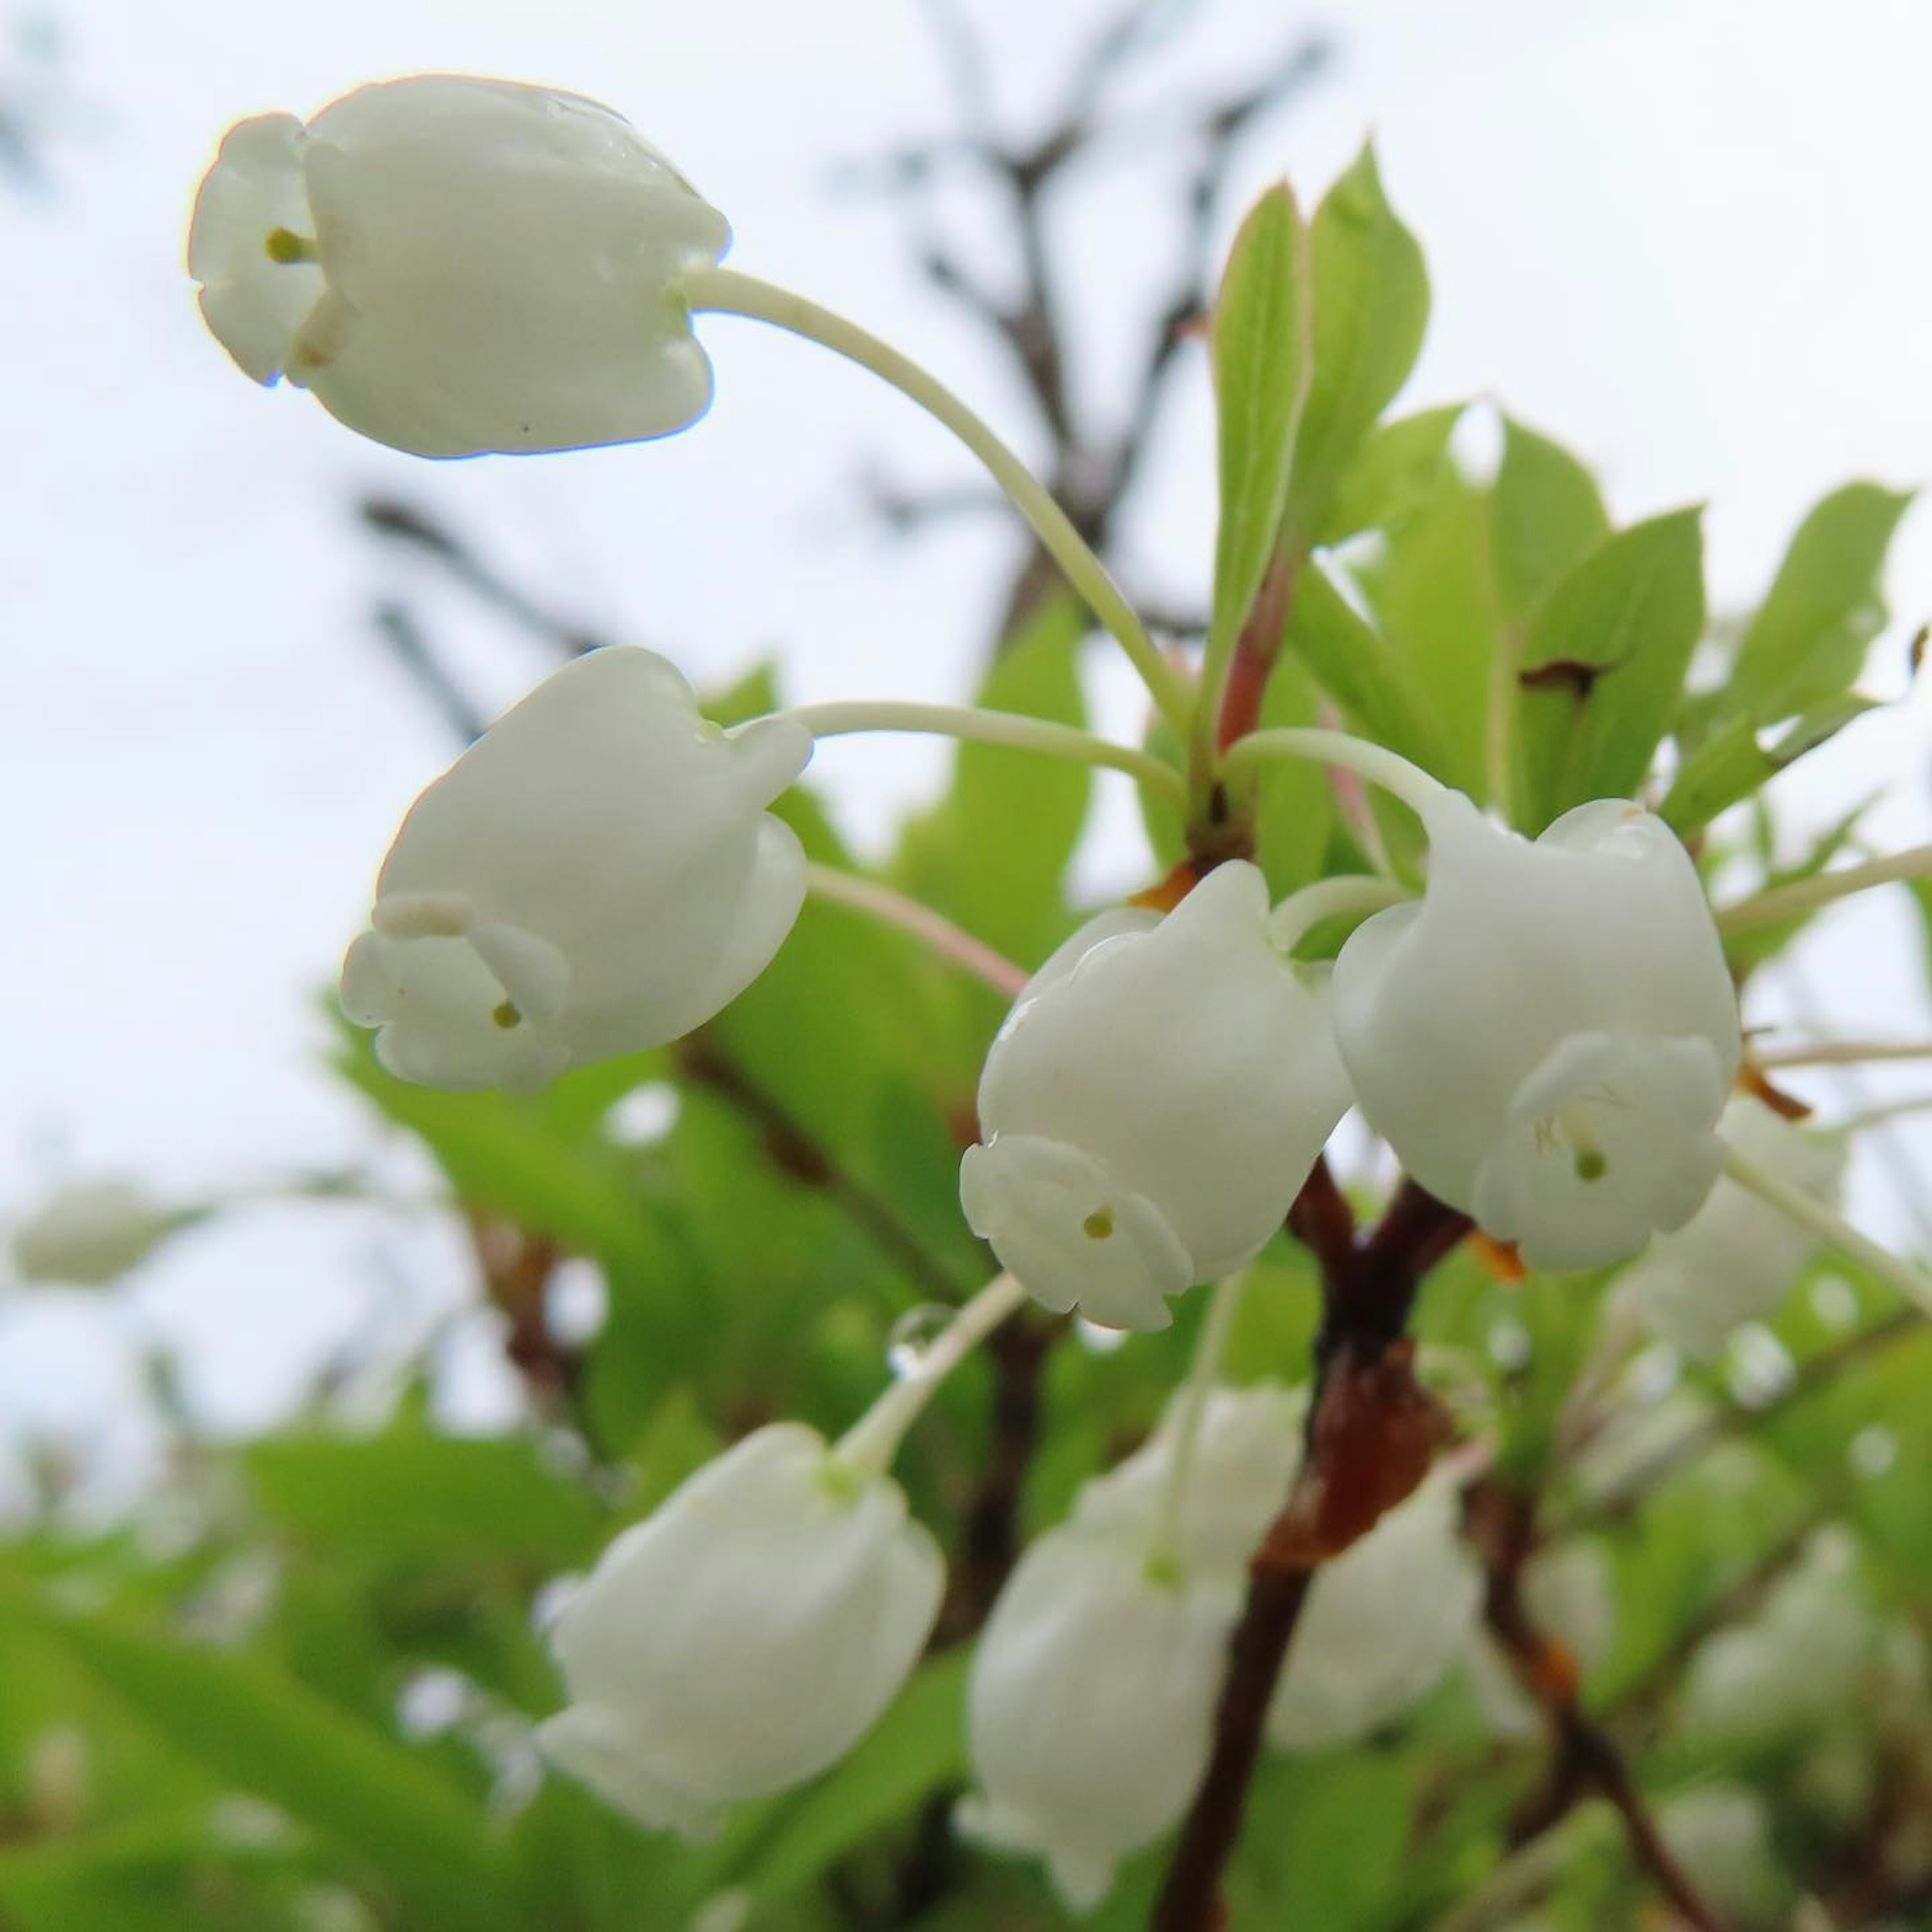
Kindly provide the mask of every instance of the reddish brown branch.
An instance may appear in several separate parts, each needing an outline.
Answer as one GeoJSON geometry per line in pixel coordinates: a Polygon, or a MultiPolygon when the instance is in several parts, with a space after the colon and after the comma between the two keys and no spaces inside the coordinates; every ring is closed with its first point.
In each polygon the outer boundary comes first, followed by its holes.
{"type": "Polygon", "coordinates": [[[1406,1182],[1381,1222],[1364,1238],[1324,1162],[1318,1162],[1290,1213],[1289,1228],[1313,1252],[1322,1269],[1325,1314],[1316,1346],[1316,1381],[1306,1452],[1286,1503],[1251,1562],[1248,1594],[1231,1640],[1208,1766],[1184,1826],[1150,1924],[1152,1932],[1218,1932],[1226,1922],[1219,1889],[1235,1844],[1264,1736],[1265,1719],[1316,1567],[1353,1543],[1417,1485],[1447,1432],[1447,1414],[1413,1377],[1413,1346],[1401,1334],[1423,1276],[1468,1231],[1468,1220],[1406,1182]]]}
{"type": "Polygon", "coordinates": [[[1584,1797],[1594,1793],[1608,1802],[1620,1817],[1632,1856],[1682,1920],[1696,1932],[1730,1932],[1726,1923],[1701,1896],[1664,1838],[1617,1744],[1607,1730],[1583,1711],[1578,1700],[1578,1667],[1565,1646],[1536,1624],[1523,1600],[1522,1573],[1540,1542],[1534,1496],[1490,1477],[1472,1486],[1466,1499],[1466,1527],[1485,1571],[1484,1621],[1520,1684],[1542,1712],[1550,1733],[1552,1759],[1542,1784],[1519,1808],[1509,1833],[1511,1846],[1518,1847],[1551,1828],[1584,1797]]]}

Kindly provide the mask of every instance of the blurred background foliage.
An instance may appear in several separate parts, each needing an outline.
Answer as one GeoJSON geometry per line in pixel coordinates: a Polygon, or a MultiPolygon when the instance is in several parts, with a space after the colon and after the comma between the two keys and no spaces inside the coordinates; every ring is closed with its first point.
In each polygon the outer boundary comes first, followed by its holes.
{"type": "MultiPolygon", "coordinates": [[[[434,1346],[392,1368],[377,1419],[332,1364],[290,1424],[239,1448],[202,1440],[178,1408],[166,1481],[124,1522],[76,1523],[52,1462],[0,1552],[0,1924],[12,1932],[1026,1932],[1069,1922],[1036,1873],[959,1845],[946,1819],[966,1775],[961,1705],[973,1636],[1026,1537],[1063,1515],[1078,1483],[1141,1442],[1190,1358],[1201,1297],[1164,1334],[1116,1339],[1029,1316],[959,1373],[908,1446],[899,1472],[952,1565],[933,1652],[875,1733],[816,1784],[740,1811],[710,1844],[646,1836],[538,1762],[531,1728],[560,1700],[541,1631],[555,1588],[728,1441],[776,1417],[838,1432],[989,1267],[957,1210],[957,1166],[998,1000],[952,967],[839,905],[813,903],[767,974],[719,1018],[672,1048],[572,1074],[538,1097],[444,1094],[397,1083],[344,1028],[334,1059],[380,1130],[422,1150],[467,1240],[527,1418],[502,1435],[448,1434],[434,1419],[434,1346]]],[[[1415,1321],[1424,1376],[1537,1502],[1541,1539],[1524,1582],[1582,1669],[1581,1704],[1617,1745],[1684,1867],[1738,1928],[1932,1925],[1932,1350],[1920,1318],[1851,1264],[1820,1259],[1778,1313],[1706,1366],[1608,1339],[1609,1276],[1528,1281],[1467,1244],[1430,1278],[1415,1321]]],[[[1420,346],[1430,297],[1423,257],[1365,154],[1313,208],[1314,370],[1280,549],[1283,649],[1260,722],[1343,720],[1536,830],[1580,798],[1630,790],[1653,800],[1731,898],[1861,851],[1856,800],[1790,865],[1772,780],[1870,706],[1854,688],[1885,620],[1880,578],[1905,496],[1858,482],[1822,496],[1754,610],[1708,611],[1694,507],[1614,529],[1586,460],[1489,404],[1387,413],[1420,346]]],[[[1397,1725],[1354,1748],[1268,1762],[1228,1883],[1230,1924],[1360,1932],[1514,1924],[1559,1932],[1670,1923],[1607,1808],[1562,1790],[1544,1724],[1485,1651],[1397,1725]]],[[[1202,246],[1148,334],[1134,407],[1102,434],[1072,410],[1040,208],[1105,119],[1110,78],[1143,52],[1156,9],[1134,9],[1094,44],[1056,124],[1022,150],[974,128],[886,161],[875,186],[917,210],[936,178],[963,170],[998,200],[1020,240],[1021,284],[996,296],[930,238],[929,271],[1006,344],[1054,447],[1048,471],[1079,526],[1103,549],[1166,384],[1219,278],[1202,246]]],[[[972,746],[874,872],[1018,961],[1036,963],[1090,910],[1069,897],[1092,773],[972,746]]],[[[1287,767],[1258,796],[1257,851],[1277,894],[1380,854],[1414,865],[1413,827],[1287,767]]],[[[980,696],[1000,708],[1082,722],[1082,619],[1033,557],[1018,570],[980,696]]],[[[1232,1379],[1303,1378],[1320,1301],[1309,1258],[1284,1235],[1257,1262],[1228,1359],[1232,1379]]],[[[1299,42],[1182,130],[1182,193],[1203,237],[1228,155],[1250,119],[1319,76],[1322,46],[1299,42]]],[[[375,539],[413,546],[566,651],[586,647],[425,512],[388,500],[363,506],[375,539]]],[[[390,601],[380,631],[459,734],[478,721],[415,613],[390,601]]],[[[1163,1858],[1135,1864],[1090,1923],[1108,1932],[1144,1924],[1163,1858]]],[[[817,860],[856,868],[807,784],[781,806],[817,860]]],[[[1798,921],[1738,934],[1733,964],[1748,979],[1795,935],[1798,921]]],[[[727,722],[782,700],[769,668],[712,698],[727,722]]],[[[950,507],[880,490],[880,512],[908,532],[950,507]]],[[[1149,883],[1180,855],[1180,825],[1153,814],[1149,883]]],[[[1223,437],[1261,406],[1223,364],[1223,437]]],[[[1344,1178],[1366,1207],[1388,1177],[1361,1145],[1344,1178]]],[[[1206,633],[1207,609],[1160,614],[1184,643],[1206,633]]]]}

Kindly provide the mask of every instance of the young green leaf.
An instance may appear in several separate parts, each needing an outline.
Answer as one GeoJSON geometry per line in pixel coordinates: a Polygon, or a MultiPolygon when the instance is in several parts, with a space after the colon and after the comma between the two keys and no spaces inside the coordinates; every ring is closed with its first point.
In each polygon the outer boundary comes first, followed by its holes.
{"type": "Polygon", "coordinates": [[[1420,248],[1385,199],[1372,147],[1365,147],[1354,165],[1336,181],[1320,205],[1312,223],[1314,369],[1298,437],[1288,512],[1291,529],[1305,536],[1320,528],[1340,478],[1412,368],[1426,327],[1430,297],[1420,248]]]}
{"type": "Polygon", "coordinates": [[[1309,238],[1290,189],[1278,182],[1256,201],[1235,238],[1222,279],[1214,315],[1211,350],[1218,421],[1220,504],[1210,656],[1225,656],[1247,616],[1275,546],[1286,502],[1296,432],[1312,374],[1312,317],[1309,238]]]}
{"type": "Polygon", "coordinates": [[[1512,418],[1504,418],[1504,448],[1493,488],[1491,512],[1493,570],[1499,608],[1506,622],[1520,622],[1565,571],[1610,536],[1611,525],[1594,478],[1587,467],[1558,445],[1512,418]]]}
{"type": "Polygon", "coordinates": [[[1520,805],[1523,830],[1536,832],[1571,806],[1592,799],[1633,795],[1643,780],[1674,709],[1704,620],[1700,511],[1695,508],[1654,518],[1614,535],[1569,570],[1541,603],[1530,628],[1519,674],[1520,805]]]}
{"type": "Polygon", "coordinates": [[[1420,508],[1434,492],[1447,460],[1449,439],[1465,412],[1465,404],[1441,406],[1380,424],[1372,430],[1340,477],[1325,513],[1313,534],[1317,548],[1333,545],[1370,530],[1391,530],[1420,508]]]}
{"type": "Polygon", "coordinates": [[[1750,795],[1798,758],[1826,742],[1854,720],[1878,706],[1873,701],[1849,692],[1812,706],[1768,746],[1760,742],[1760,730],[1747,716],[1734,716],[1703,741],[1678,770],[1659,813],[1681,833],[1688,836],[1733,804],[1750,795]]]}
{"type": "Polygon", "coordinates": [[[1886,620],[1881,576],[1892,532],[1913,496],[1868,482],[1853,482],[1826,496],[1808,515],[1795,535],[1765,602],[1745,632],[1722,698],[1724,710],[1766,724],[1792,715],[1844,692],[1859,675],[1868,648],[1886,620]]]}

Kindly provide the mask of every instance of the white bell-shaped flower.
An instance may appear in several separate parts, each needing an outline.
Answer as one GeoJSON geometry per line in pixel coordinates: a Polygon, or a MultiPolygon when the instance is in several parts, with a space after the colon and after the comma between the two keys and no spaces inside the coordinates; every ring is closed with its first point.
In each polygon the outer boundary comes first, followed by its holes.
{"type": "Polygon", "coordinates": [[[1367,1534],[1318,1571],[1304,1604],[1267,1720],[1270,1742],[1289,1750],[1314,1750],[1354,1742],[1394,1720],[1432,1690],[1466,1652],[1480,1613],[1483,1587],[1480,1568],[1460,1533],[1460,1497],[1454,1485],[1437,1476],[1382,1517],[1367,1534]]]}
{"type": "Polygon", "coordinates": [[[779,1791],[812,1777],[845,1754],[880,1715],[910,1672],[928,1637],[943,1592],[944,1562],[931,1535],[908,1517],[904,1494],[890,1478],[856,1474],[806,1426],[781,1423],[746,1437],[684,1484],[649,1519],[621,1534],[564,1608],[551,1634],[570,1702],[542,1726],[538,1739],[550,1759],[646,1825],[704,1836],[733,1802],[779,1791]]]}
{"type": "Polygon", "coordinates": [[[146,1259],[168,1234],[190,1216],[159,1204],[136,1182],[110,1178],[74,1184],[52,1193],[15,1226],[10,1239],[14,1265],[22,1280],[35,1282],[95,1286],[110,1285],[146,1259]]]}
{"type": "Polygon", "coordinates": [[[244,372],[265,384],[285,374],[352,429],[398,448],[428,457],[549,450],[648,438],[679,429],[704,412],[712,393],[710,362],[691,334],[676,278],[688,266],[716,261],[730,240],[726,220],[620,116],[588,99],[532,86],[466,76],[426,74],[358,88],[304,124],[284,112],[254,117],[231,128],[198,195],[188,251],[207,323],[244,372]]]}
{"type": "Polygon", "coordinates": [[[416,801],[404,821],[380,874],[371,927],[350,949],[343,971],[340,1003],[356,1023],[378,1028],[378,1056],[398,1076],[440,1088],[535,1089],[568,1067],[676,1039],[717,1012],[765,968],[791,928],[805,895],[806,860],[794,833],[764,809],[803,770],[813,747],[805,728],[784,718],[765,718],[728,734],[702,718],[683,677],[664,658],[641,648],[612,646],[574,660],[506,714],[416,801]]]}
{"type": "MultiPolygon", "coordinates": [[[[1301,1460],[1307,1391],[1264,1382],[1244,1388],[1218,1387],[1210,1392],[1202,1415],[1173,1555],[1190,1570],[1239,1577],[1286,1501],[1301,1460]]],[[[1183,1391],[1172,1399],[1156,1430],[1142,1448],[1109,1471],[1082,1484],[1072,1520],[1079,1528],[1144,1542],[1154,1530],[1170,1480],[1178,1434],[1185,1424],[1187,1398],[1183,1391]]]]}
{"type": "Polygon", "coordinates": [[[997,1602],[974,1656],[968,1703],[970,1748],[977,1790],[959,1804],[955,1819],[962,1832],[992,1846],[1040,1856],[1069,1905],[1084,1911],[1100,1901],[1120,1862],[1171,1829],[1183,1816],[1208,1762],[1213,1712],[1240,1591],[1238,1577],[1202,1578],[1154,1566],[1144,1542],[1092,1532],[1076,1525],[1048,1532],[1029,1546],[997,1602]]]}
{"type": "MultiPolygon", "coordinates": [[[[1679,1230],[1659,1236],[1622,1276],[1618,1291],[1654,1334],[1692,1357],[1714,1358],[1733,1329],[1773,1311],[1817,1244],[1816,1236],[1732,1179],[1721,1176],[1696,1214],[1679,1230]]],[[[1720,1123],[1723,1137],[1757,1165],[1826,1204],[1836,1204],[1848,1150],[1844,1137],[1804,1127],[1785,1119],[1754,1096],[1738,1095],[1730,1102],[1720,1123]]]]}
{"type": "Polygon", "coordinates": [[[1107,1325],[1151,1330],[1168,1324],[1168,1297],[1245,1265],[1275,1232],[1348,1101],[1348,1086],[1330,1035],[1324,994],[1270,941],[1266,883],[1253,866],[1236,861],[1214,870],[1166,917],[1117,911],[1089,923],[1030,981],[992,1045],[978,1093],[982,1144],[968,1150],[962,1166],[961,1199],[969,1224],[1043,1306],[1107,1325]]]}
{"type": "Polygon", "coordinates": [[[1515,1242],[1531,1266],[1561,1270],[1602,1265],[1636,1251],[1654,1232],[1682,1227],[1708,1195],[1724,1160],[1716,1128],[1742,1052],[1736,998],[1710,910],[1690,859],[1663,821],[1626,801],[1594,801],[1564,814],[1533,842],[1487,821],[1462,794],[1447,792],[1424,814],[1431,853],[1424,900],[1378,914],[1357,929],[1339,956],[1333,982],[1335,1034],[1362,1112],[1418,1182],[1500,1240],[1515,1242]]]}

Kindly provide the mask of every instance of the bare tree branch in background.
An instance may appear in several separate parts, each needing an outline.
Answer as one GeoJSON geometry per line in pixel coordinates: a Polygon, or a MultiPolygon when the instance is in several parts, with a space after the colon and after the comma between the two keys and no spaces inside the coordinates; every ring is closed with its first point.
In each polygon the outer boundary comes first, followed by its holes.
{"type": "MultiPolygon", "coordinates": [[[[1328,66],[1332,48],[1320,34],[1303,34],[1245,85],[1182,114],[1178,126],[1151,130],[1144,119],[1109,118],[1108,97],[1120,76],[1174,39],[1195,10],[1194,0],[1136,0],[1102,25],[1072,66],[1058,110],[1032,139],[1012,141],[998,133],[986,47],[954,0],[927,0],[926,11],[944,49],[960,125],[958,134],[841,174],[843,184],[889,196],[904,204],[927,278],[996,337],[1020,374],[1049,444],[1042,475],[1081,535],[1105,556],[1119,509],[1139,477],[1177,354],[1210,299],[1214,214],[1242,140],[1257,121],[1288,101],[1328,66]],[[1092,421],[1077,404],[1066,376],[1073,356],[1048,237],[1049,220],[1069,168],[1130,136],[1137,152],[1152,133],[1164,135],[1186,159],[1179,195],[1184,216],[1180,262],[1146,329],[1125,412],[1092,421]],[[964,260],[932,216],[930,192],[940,178],[966,173],[1000,194],[1016,244],[1018,274],[1003,288],[964,260]]],[[[1052,561],[1036,548],[1019,571],[1007,597],[999,634],[1009,635],[1055,578],[1052,561]]],[[[915,494],[874,488],[874,501],[891,528],[910,532],[934,518],[919,512],[915,494]]],[[[948,514],[961,506],[958,493],[949,490],[940,496],[948,514]]]]}

